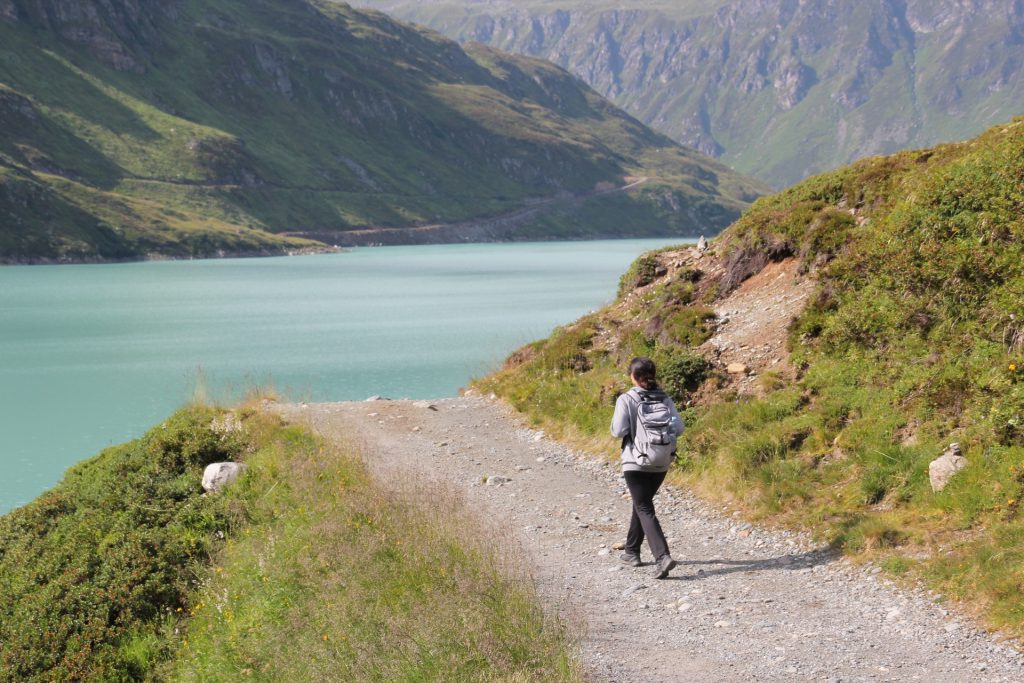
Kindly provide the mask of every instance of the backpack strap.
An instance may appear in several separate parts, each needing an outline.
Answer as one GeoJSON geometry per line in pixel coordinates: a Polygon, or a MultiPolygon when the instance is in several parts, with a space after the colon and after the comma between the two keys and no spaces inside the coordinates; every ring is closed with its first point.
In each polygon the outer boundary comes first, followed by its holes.
{"type": "Polygon", "coordinates": [[[629,422],[630,433],[622,437],[621,448],[625,448],[627,445],[632,443],[635,437],[635,425],[639,408],[639,403],[635,401],[630,396],[632,389],[631,389],[623,394],[623,396],[627,397],[627,401],[632,405],[635,412],[629,422]]]}

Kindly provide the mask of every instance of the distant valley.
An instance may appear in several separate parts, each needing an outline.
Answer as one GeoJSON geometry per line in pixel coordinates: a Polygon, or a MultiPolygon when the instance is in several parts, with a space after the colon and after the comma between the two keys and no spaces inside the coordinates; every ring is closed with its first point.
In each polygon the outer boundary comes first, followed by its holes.
{"type": "Polygon", "coordinates": [[[865,156],[963,139],[1024,112],[1024,5],[1018,0],[869,0],[865,2],[766,0],[695,1],[629,0],[622,2],[471,0],[360,0],[357,4],[370,5],[433,28],[461,41],[477,41],[504,49],[549,59],[578,75],[599,91],[653,128],[778,188],[865,156]]]}

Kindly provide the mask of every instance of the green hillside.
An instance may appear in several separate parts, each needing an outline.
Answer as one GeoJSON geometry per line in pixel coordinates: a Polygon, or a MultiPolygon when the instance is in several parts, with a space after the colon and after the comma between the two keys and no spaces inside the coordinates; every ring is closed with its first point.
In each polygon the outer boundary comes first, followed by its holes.
{"type": "Polygon", "coordinates": [[[548,428],[612,455],[615,446],[605,434],[616,394],[625,389],[623,368],[632,355],[652,355],[660,364],[663,380],[680,401],[693,400],[676,478],[755,517],[812,530],[845,551],[881,561],[891,572],[927,578],[935,587],[983,612],[991,623],[1021,635],[1024,618],[1024,519],[1020,514],[1024,474],[1024,118],[967,142],[866,160],[759,201],[700,258],[687,248],[643,256],[624,277],[618,302],[512,355],[505,369],[481,383],[548,428]],[[705,343],[715,330],[715,307],[740,284],[774,263],[791,265],[812,277],[813,294],[788,331],[786,371],[763,370],[752,388],[725,371],[705,343]],[[953,442],[959,442],[970,464],[941,493],[932,493],[927,466],[953,442]]]}
{"type": "MultiPolygon", "coordinates": [[[[354,229],[475,221],[509,213],[542,199],[560,198],[518,225],[530,236],[694,234],[723,228],[756,196],[759,186],[643,127],[560,69],[533,59],[508,56],[480,46],[467,51],[438,35],[337,3],[301,1],[190,0],[186,2],[57,0],[0,0],[0,261],[140,258],[148,255],[197,256],[225,253],[277,253],[318,247],[303,236],[344,245],[354,229]],[[632,192],[573,199],[625,185],[629,176],[649,178],[632,192]],[[579,205],[587,209],[587,221],[571,220],[579,205]]],[[[492,237],[517,238],[513,228],[492,237]]]]}

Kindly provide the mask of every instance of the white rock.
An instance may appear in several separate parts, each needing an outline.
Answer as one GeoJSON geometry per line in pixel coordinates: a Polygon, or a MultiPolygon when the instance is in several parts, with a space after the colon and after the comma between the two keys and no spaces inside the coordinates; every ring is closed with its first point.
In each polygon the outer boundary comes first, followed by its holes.
{"type": "Polygon", "coordinates": [[[221,462],[208,465],[203,472],[202,485],[203,489],[211,493],[219,491],[220,489],[236,480],[246,468],[246,464],[231,462],[221,462]]]}
{"type": "Polygon", "coordinates": [[[384,400],[382,396],[378,395],[373,395],[364,400],[367,402],[371,402],[380,401],[384,400]]]}
{"type": "Polygon", "coordinates": [[[512,479],[507,477],[493,475],[487,477],[486,481],[486,485],[491,486],[500,486],[504,484],[508,483],[512,481],[512,479]]]}
{"type": "Polygon", "coordinates": [[[962,454],[959,443],[953,443],[940,457],[930,463],[929,468],[929,479],[934,492],[942,491],[957,472],[967,466],[968,462],[962,454]]]}
{"type": "Polygon", "coordinates": [[[427,401],[417,401],[413,403],[414,407],[436,411],[439,409],[433,404],[427,401]]]}
{"type": "Polygon", "coordinates": [[[737,375],[746,375],[749,371],[748,366],[742,363],[731,363],[727,366],[726,370],[728,374],[737,375]]]}

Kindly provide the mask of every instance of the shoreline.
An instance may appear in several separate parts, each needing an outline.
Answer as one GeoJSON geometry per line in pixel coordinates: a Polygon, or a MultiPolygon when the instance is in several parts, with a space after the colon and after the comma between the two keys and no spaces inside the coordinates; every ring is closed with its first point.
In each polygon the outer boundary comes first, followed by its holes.
{"type": "Polygon", "coordinates": [[[153,253],[138,257],[116,258],[108,258],[97,256],[75,258],[29,257],[0,257],[0,267],[82,265],[106,265],[170,261],[211,260],[250,258],[267,258],[289,256],[302,256],[329,253],[342,253],[347,250],[341,247],[324,244],[322,248],[314,247],[299,249],[222,251],[211,254],[190,256],[153,253]]]}
{"type": "MultiPolygon", "coordinates": [[[[241,259],[292,257],[344,253],[354,248],[367,248],[401,246],[435,246],[462,244],[505,244],[612,241],[678,239],[680,245],[696,240],[702,235],[644,234],[627,233],[614,235],[562,236],[541,237],[537,236],[526,236],[521,239],[508,239],[496,238],[432,240],[431,239],[374,241],[368,239],[358,240],[336,240],[338,244],[323,244],[323,248],[289,249],[276,251],[262,250],[248,250],[236,252],[227,252],[198,256],[180,256],[157,254],[150,254],[137,258],[117,258],[87,257],[70,259],[42,257],[20,258],[0,257],[0,268],[26,266],[101,265],[174,261],[241,259]]],[[[389,234],[407,229],[382,229],[389,234]]],[[[710,239],[716,232],[701,233],[710,239]]],[[[357,231],[368,238],[371,231],[357,231]]]]}

